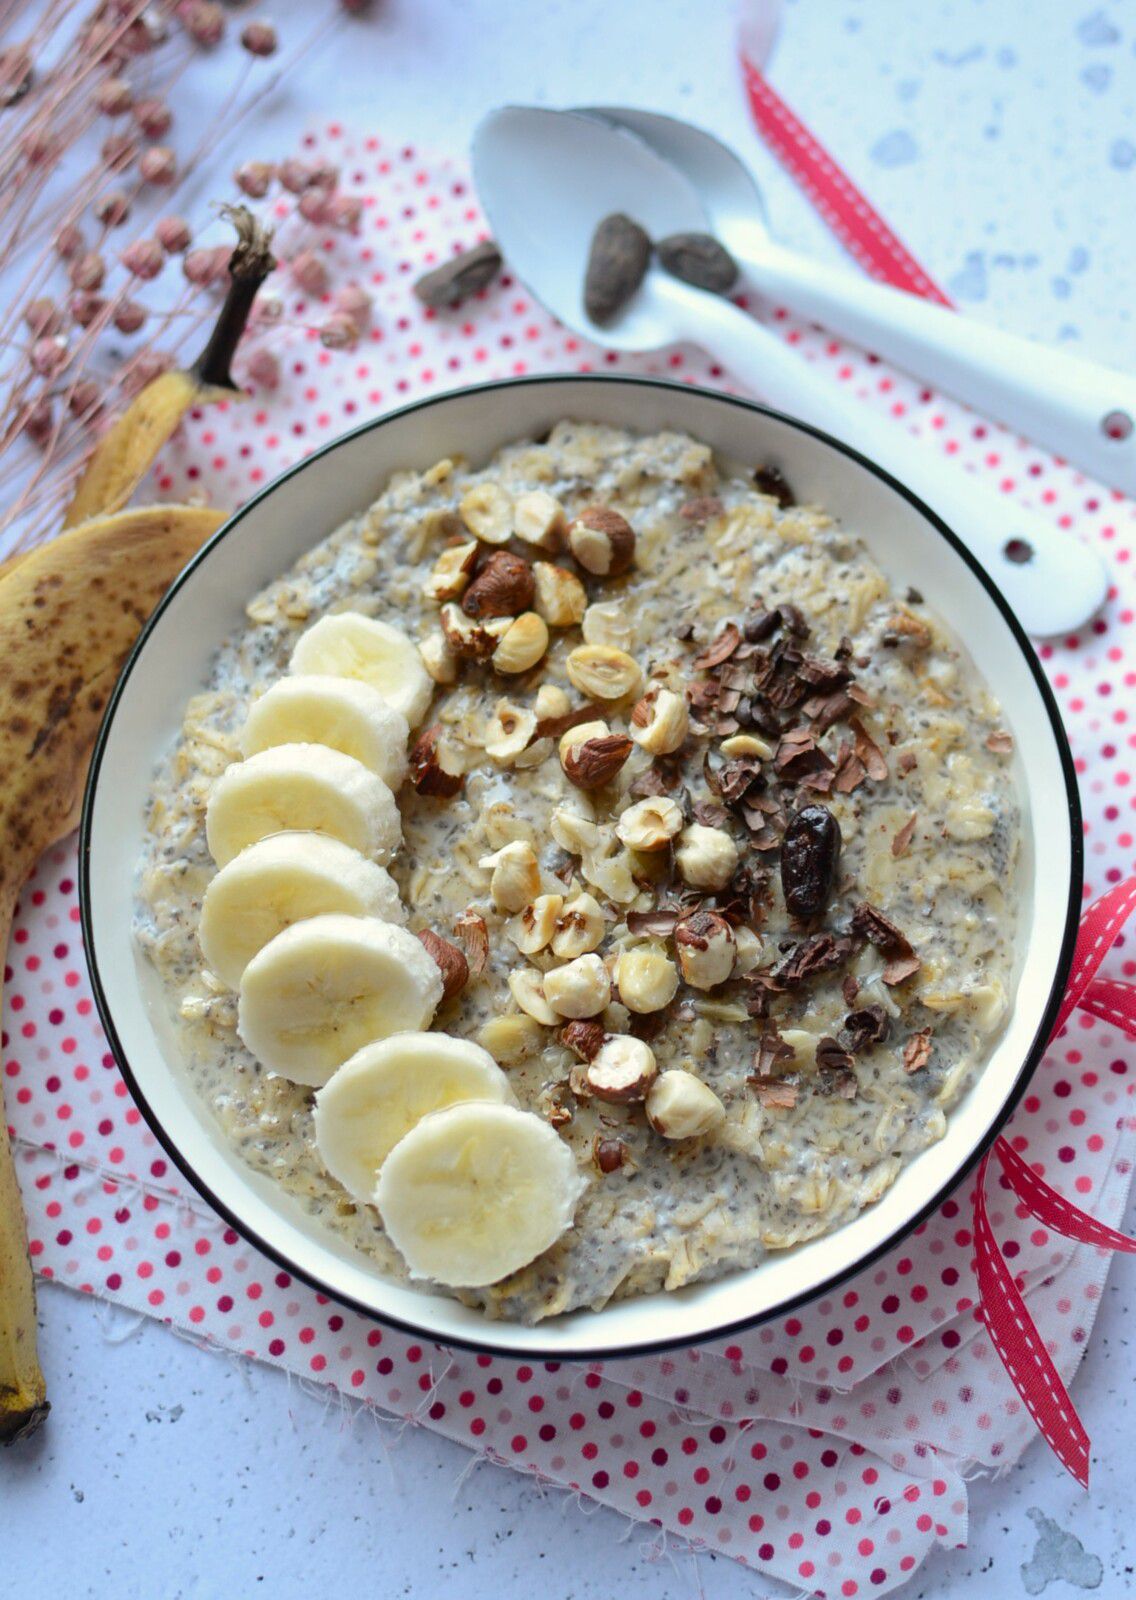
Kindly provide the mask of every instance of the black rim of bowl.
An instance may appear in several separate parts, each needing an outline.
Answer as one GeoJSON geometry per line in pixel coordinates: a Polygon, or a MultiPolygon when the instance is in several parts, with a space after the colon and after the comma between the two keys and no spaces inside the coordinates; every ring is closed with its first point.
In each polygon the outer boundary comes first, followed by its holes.
{"type": "Polygon", "coordinates": [[[1080,914],[1084,859],[1080,804],[1072,756],[1055,699],[1029,640],[994,581],[944,521],[911,490],[864,455],[819,428],[751,400],[670,380],[606,374],[544,374],[471,385],[419,400],[368,421],[336,437],[276,477],[236,511],[185,566],[150,616],[123,668],[107,706],[92,755],[80,823],[79,872],[81,927],[96,1006],[109,1043],[132,1097],[167,1154],[196,1190],[243,1238],[289,1274],[368,1319],[422,1339],[515,1361],[622,1360],[721,1339],[784,1316],[837,1288],[878,1260],[925,1221],[977,1166],[1017,1106],[1045,1050],[1057,1016],[1072,961],[1080,914]],[[536,1342],[522,1350],[495,1345],[490,1337],[439,1335],[425,1318],[419,1322],[398,1318],[339,1292],[259,1236],[206,1185],[152,1109],[122,1047],[99,972],[96,935],[91,916],[89,877],[93,804],[108,739],[120,701],[134,669],[169,605],[192,576],[237,529],[251,510],[293,476],[353,438],[377,430],[393,420],[460,398],[508,389],[600,383],[701,397],[782,423],[821,442],[861,465],[901,496],[942,536],[988,592],[1026,661],[1047,714],[1062,767],[1071,834],[1070,882],[1061,952],[1048,998],[1013,1084],[986,1134],[929,1200],[870,1251],[845,1268],[775,1306],[688,1336],[672,1336],[609,1349],[602,1344],[570,1351],[536,1342]]]}

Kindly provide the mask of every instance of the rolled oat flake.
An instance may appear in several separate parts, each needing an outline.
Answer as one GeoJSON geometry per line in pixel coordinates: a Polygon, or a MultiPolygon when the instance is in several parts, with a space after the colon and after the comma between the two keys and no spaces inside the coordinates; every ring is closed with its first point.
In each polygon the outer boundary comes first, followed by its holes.
{"type": "Polygon", "coordinates": [[[587,315],[598,324],[606,323],[623,307],[640,286],[648,268],[651,251],[651,239],[640,225],[622,213],[613,213],[602,219],[593,235],[585,278],[584,302],[587,315]]]}
{"type": "Polygon", "coordinates": [[[660,263],[668,273],[702,289],[721,294],[727,293],[737,281],[739,270],[733,258],[721,243],[711,235],[700,233],[676,233],[658,241],[655,247],[660,263]]]}

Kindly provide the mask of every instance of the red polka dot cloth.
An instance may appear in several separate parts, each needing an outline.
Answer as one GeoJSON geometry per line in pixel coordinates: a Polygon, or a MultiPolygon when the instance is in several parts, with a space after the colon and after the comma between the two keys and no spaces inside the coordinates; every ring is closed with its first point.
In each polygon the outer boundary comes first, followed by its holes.
{"type": "MultiPolygon", "coordinates": [[[[430,1426],[495,1460],[611,1506],[649,1527],[733,1557],[815,1596],[883,1595],[902,1584],[935,1546],[964,1544],[974,1478],[1015,1461],[1037,1432],[977,1316],[970,1184],[881,1262],[798,1314],[723,1344],[601,1366],[513,1363],[422,1344],[338,1307],[274,1267],[224,1224],[173,1170],[132,1103],[95,1018],[79,937],[74,845],[53,849],[25,889],[10,946],[2,1071],[37,1270],[42,1277],[156,1316],[216,1346],[280,1365],[393,1417],[430,1426]]],[[[305,452],[384,407],[476,379],[546,370],[634,370],[724,386],[727,376],[687,347],[652,359],[621,359],[559,329],[507,275],[457,312],[428,314],[408,291],[418,273],[481,236],[483,225],[462,166],[330,128],[309,137],[308,152],[336,162],[364,204],[360,233],[323,240],[334,283],[359,280],[375,295],[374,324],[354,353],[328,352],[302,321],[319,319],[297,300],[271,334],[283,381],[270,397],[193,417],[156,470],[159,492],[234,504],[305,452]]],[[[1109,555],[1116,584],[1107,612],[1084,631],[1041,650],[1073,740],[1086,811],[1087,901],[1134,872],[1136,754],[1133,509],[1045,455],[867,358],[775,313],[776,330],[831,380],[1003,491],[1031,502],[1109,555]]],[[[1007,1131],[1014,1149],[1061,1194],[1112,1226],[1120,1221],[1132,1176],[1133,1078],[1120,1029],[1078,1011],[1055,1043],[1007,1131]]],[[[990,1223],[1060,1374],[1069,1382],[1089,1337],[1110,1257],[1050,1233],[994,1177],[988,1183],[990,1223]]],[[[1136,954],[1121,934],[1101,976],[1136,976],[1136,954]]]]}

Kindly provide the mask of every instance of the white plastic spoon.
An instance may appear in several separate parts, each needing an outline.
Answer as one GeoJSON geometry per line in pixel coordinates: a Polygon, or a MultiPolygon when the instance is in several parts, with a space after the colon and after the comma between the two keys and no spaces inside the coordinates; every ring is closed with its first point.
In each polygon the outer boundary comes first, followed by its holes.
{"type": "Polygon", "coordinates": [[[1119,371],[1014,335],[893,288],[816,261],[778,245],[768,232],[761,194],[752,175],[730,148],[703,129],[664,115],[621,107],[596,107],[586,112],[635,134],[687,179],[697,194],[712,231],[732,253],[756,290],[889,360],[1044,445],[1099,480],[1136,495],[1136,380],[1119,371]]]}
{"type": "Polygon", "coordinates": [[[597,329],[584,312],[582,290],[591,237],[598,220],[618,209],[635,216],[653,236],[706,226],[697,201],[686,181],[639,140],[592,117],[508,106],[490,114],[474,134],[473,157],[478,191],[503,254],[533,294],[565,325],[618,350],[643,352],[686,340],[701,346],[768,402],[827,431],[897,478],[936,511],[994,577],[1028,633],[1045,636],[1077,628],[1101,606],[1107,592],[1107,572],[1094,552],[1039,517],[993,495],[860,405],[851,404],[784,344],[725,299],[703,293],[652,268],[634,297],[612,323],[597,329]],[[1031,553],[1024,563],[1011,558],[1025,548],[1031,553]]]}

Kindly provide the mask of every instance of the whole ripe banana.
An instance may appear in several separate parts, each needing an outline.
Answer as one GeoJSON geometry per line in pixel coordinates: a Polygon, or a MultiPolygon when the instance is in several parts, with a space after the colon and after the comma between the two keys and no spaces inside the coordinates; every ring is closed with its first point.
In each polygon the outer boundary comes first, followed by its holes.
{"type": "MultiPolygon", "coordinates": [[[[80,523],[50,543],[29,553],[0,575],[0,933],[0,950],[6,949],[18,893],[42,852],[76,826],[90,752],[111,690],[143,623],[177,572],[224,520],[225,513],[212,508],[167,505],[130,509],[80,523]]],[[[35,1428],[46,1413],[45,1384],[37,1357],[34,1294],[23,1217],[4,1117],[0,1117],[0,1442],[10,1442],[35,1428]]]]}
{"type": "MultiPolygon", "coordinates": [[[[113,685],[144,623],[174,577],[228,514],[212,508],[172,505],[122,509],[189,406],[237,392],[228,368],[260,285],[274,266],[269,236],[243,207],[227,209],[239,238],[229,263],[230,287],[209,340],[193,367],[161,375],[145,388],[99,442],[79,482],[57,539],[0,565],[0,957],[6,949],[19,890],[42,853],[76,826],[91,750],[113,685]]],[[[37,1348],[34,1284],[6,1120],[0,1114],[0,1444],[34,1433],[49,1409],[37,1348]]]]}

